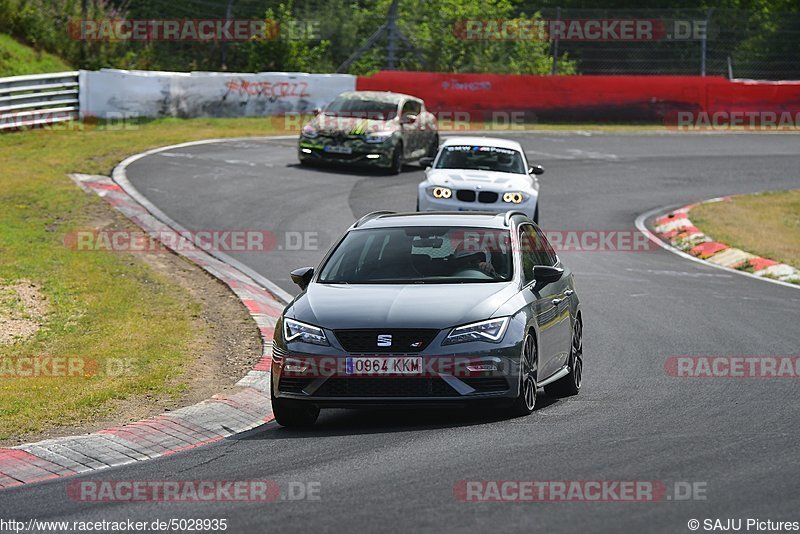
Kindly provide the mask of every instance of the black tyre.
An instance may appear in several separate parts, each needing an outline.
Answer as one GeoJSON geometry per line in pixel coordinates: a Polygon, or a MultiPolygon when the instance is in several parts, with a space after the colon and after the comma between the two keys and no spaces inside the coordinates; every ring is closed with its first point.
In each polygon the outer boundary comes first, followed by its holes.
{"type": "Polygon", "coordinates": [[[403,145],[399,143],[392,152],[391,163],[390,167],[387,170],[388,174],[395,175],[399,174],[402,170],[403,164],[402,157],[403,145]]]}
{"type": "Polygon", "coordinates": [[[415,211],[418,212],[420,211],[419,202],[419,198],[417,198],[416,205],[416,207],[415,211]]]}
{"type": "Polygon", "coordinates": [[[538,226],[539,220],[539,208],[538,201],[533,215],[532,219],[538,226]]]}
{"type": "Polygon", "coordinates": [[[523,350],[521,360],[522,369],[520,375],[520,391],[519,396],[512,401],[509,408],[509,414],[515,417],[529,415],[534,411],[536,404],[537,389],[536,378],[536,344],[534,336],[528,332],[523,343],[523,350]]]}
{"type": "Polygon", "coordinates": [[[429,146],[427,156],[432,158],[436,156],[439,146],[439,138],[438,134],[435,134],[429,146]]]}
{"type": "Polygon", "coordinates": [[[305,427],[313,425],[316,421],[320,412],[319,408],[310,403],[288,399],[276,398],[271,392],[272,407],[276,422],[280,425],[286,427],[305,427]]]}
{"type": "Polygon", "coordinates": [[[579,393],[582,383],[582,320],[579,315],[573,327],[572,343],[570,357],[570,373],[556,382],[545,386],[545,391],[548,396],[559,397],[564,397],[576,395],[579,393]]]}

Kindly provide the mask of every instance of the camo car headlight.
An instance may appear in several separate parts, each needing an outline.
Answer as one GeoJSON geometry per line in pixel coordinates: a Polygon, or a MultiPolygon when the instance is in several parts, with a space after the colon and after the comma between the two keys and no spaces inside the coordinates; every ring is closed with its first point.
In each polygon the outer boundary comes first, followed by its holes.
{"type": "Polygon", "coordinates": [[[330,345],[323,330],[321,328],[288,318],[284,318],[284,338],[287,342],[296,340],[317,345],[330,345]]]}
{"type": "Polygon", "coordinates": [[[515,191],[511,191],[503,194],[502,200],[507,203],[519,204],[525,200],[526,196],[521,192],[515,191]]]}
{"type": "Polygon", "coordinates": [[[452,194],[452,190],[446,187],[436,186],[428,188],[428,193],[437,199],[447,199],[451,198],[452,194]]]}
{"type": "Polygon", "coordinates": [[[391,138],[394,133],[393,131],[384,131],[382,132],[373,132],[365,135],[364,141],[368,143],[374,143],[376,144],[385,142],[391,138]]]}
{"type": "Polygon", "coordinates": [[[507,328],[509,321],[509,317],[502,317],[504,318],[491,319],[453,328],[445,339],[442,344],[445,345],[461,343],[473,341],[486,341],[496,343],[501,341],[507,328]]]}
{"type": "Polygon", "coordinates": [[[302,136],[309,138],[316,138],[318,135],[318,131],[313,127],[309,125],[307,125],[302,128],[302,136]]]}

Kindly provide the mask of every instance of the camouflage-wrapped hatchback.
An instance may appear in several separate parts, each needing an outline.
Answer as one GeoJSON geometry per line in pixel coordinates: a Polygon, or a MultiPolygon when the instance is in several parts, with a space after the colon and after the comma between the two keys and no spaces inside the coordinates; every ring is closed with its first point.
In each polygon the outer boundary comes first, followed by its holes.
{"type": "Polygon", "coordinates": [[[377,166],[398,174],[404,164],[426,156],[436,156],[439,140],[436,118],[427,111],[422,100],[409,95],[387,92],[354,91],[342,93],[303,127],[300,135],[298,156],[301,164],[326,161],[339,163],[377,166]]]}

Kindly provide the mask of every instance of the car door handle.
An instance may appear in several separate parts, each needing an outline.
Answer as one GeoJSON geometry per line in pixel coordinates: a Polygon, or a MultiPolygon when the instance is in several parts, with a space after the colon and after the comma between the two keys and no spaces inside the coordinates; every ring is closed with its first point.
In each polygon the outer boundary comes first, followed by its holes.
{"type": "Polygon", "coordinates": [[[558,306],[564,299],[563,299],[556,298],[551,301],[554,306],[558,306]]]}
{"type": "Polygon", "coordinates": [[[573,290],[569,289],[567,290],[565,290],[564,295],[568,297],[572,295],[574,292],[573,290]]]}

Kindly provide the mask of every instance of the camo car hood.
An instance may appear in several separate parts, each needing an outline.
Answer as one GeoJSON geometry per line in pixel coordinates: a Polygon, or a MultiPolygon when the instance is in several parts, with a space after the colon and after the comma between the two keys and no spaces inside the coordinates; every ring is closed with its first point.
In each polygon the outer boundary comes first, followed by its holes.
{"type": "Polygon", "coordinates": [[[322,112],[307,124],[320,133],[324,134],[336,132],[342,132],[352,135],[361,135],[368,133],[398,130],[400,126],[398,120],[382,120],[354,117],[326,115],[322,112]]]}

